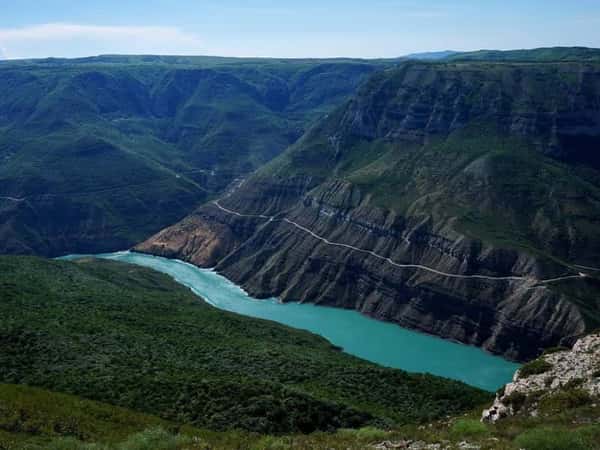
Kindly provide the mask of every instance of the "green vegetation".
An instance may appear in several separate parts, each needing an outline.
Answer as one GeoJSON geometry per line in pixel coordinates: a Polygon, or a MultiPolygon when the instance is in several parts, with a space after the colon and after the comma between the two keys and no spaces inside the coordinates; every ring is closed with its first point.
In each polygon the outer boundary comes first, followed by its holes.
{"type": "Polygon", "coordinates": [[[598,442],[600,435],[600,428],[596,426],[594,427],[584,427],[579,430],[575,431],[562,428],[546,427],[540,427],[526,431],[519,435],[515,440],[516,446],[528,450],[588,450],[593,449],[598,442]]]}
{"type": "Polygon", "coordinates": [[[425,426],[412,424],[384,430],[372,427],[353,429],[341,429],[335,432],[317,432],[309,434],[265,435],[241,431],[217,432],[169,422],[159,418],[106,404],[26,386],[0,385],[0,448],[14,450],[158,450],[232,450],[299,450],[340,449],[363,450],[374,443],[386,441],[397,442],[408,440],[457,445],[464,440],[495,450],[580,448],[586,450],[595,450],[600,444],[600,426],[584,424],[600,420],[600,409],[589,406],[566,407],[560,412],[537,418],[519,416],[507,419],[495,425],[481,424],[478,419],[479,409],[460,417],[431,422],[425,426]]]}
{"type": "Polygon", "coordinates": [[[233,431],[220,433],[195,428],[166,421],[157,417],[78,397],[20,385],[0,385],[0,449],[17,449],[21,448],[46,450],[51,449],[116,449],[121,450],[146,449],[151,450],[189,448],[205,449],[207,442],[219,449],[236,448],[242,442],[255,440],[259,438],[251,433],[233,431]]]}
{"type": "Polygon", "coordinates": [[[52,437],[69,436],[82,440],[97,440],[118,441],[126,438],[131,434],[150,428],[163,427],[172,427],[169,423],[158,418],[105,404],[81,399],[70,395],[53,393],[40,389],[14,385],[0,385],[0,429],[3,433],[13,435],[16,439],[20,435],[26,436],[35,435],[42,437],[52,437]]]}
{"type": "Polygon", "coordinates": [[[108,450],[112,449],[117,450],[159,450],[196,449],[206,449],[206,444],[197,439],[197,441],[186,435],[170,433],[160,428],[156,428],[137,433],[129,437],[123,442],[111,445],[106,445],[94,443],[88,444],[82,444],[79,440],[72,438],[57,439],[50,443],[48,447],[49,450],[108,450]]]}
{"type": "Polygon", "coordinates": [[[455,422],[452,425],[450,433],[456,438],[461,438],[463,439],[468,438],[479,437],[483,435],[489,434],[488,426],[475,419],[460,419],[455,422]]]}
{"type": "Polygon", "coordinates": [[[33,253],[53,256],[69,253],[90,253],[127,248],[182,218],[200,204],[223,191],[230,182],[267,162],[296,140],[315,119],[342,102],[369,73],[387,63],[383,61],[335,60],[286,60],[168,57],[105,56],[72,60],[13,61],[0,63],[0,196],[25,200],[20,202],[0,198],[0,216],[4,225],[0,231],[0,253],[33,253]]]}
{"type": "Polygon", "coordinates": [[[544,373],[552,369],[553,366],[544,359],[540,358],[526,364],[519,369],[519,378],[526,378],[530,376],[544,373]]]}
{"type": "MultiPolygon", "coordinates": [[[[380,72],[370,77],[350,104],[320,123],[286,152],[259,172],[256,177],[307,175],[319,182],[334,178],[342,178],[353,183],[377,206],[394,211],[408,218],[429,216],[438,224],[452,222],[452,226],[467,236],[505,248],[516,249],[553,261],[569,261],[575,253],[579,261],[596,261],[600,252],[599,230],[596,218],[600,213],[600,183],[593,148],[583,142],[564,142],[568,149],[560,159],[540,152],[540,143],[553,139],[542,130],[530,136],[507,132],[490,111],[474,117],[457,130],[448,129],[448,133],[432,133],[423,144],[408,140],[387,138],[385,133],[410,134],[421,129],[404,129],[403,121],[413,118],[406,102],[418,101],[433,109],[446,107],[457,99],[444,97],[440,87],[462,79],[460,104],[451,114],[468,116],[473,109],[497,95],[498,89],[510,90],[513,83],[522,82],[525,87],[504,106],[510,108],[515,116],[549,110],[553,104],[566,106],[569,102],[569,89],[578,81],[569,75],[582,69],[579,65],[518,66],[507,64],[492,65],[472,62],[467,66],[450,63],[407,63],[397,69],[380,72]],[[345,118],[359,116],[367,109],[371,117],[366,130],[354,130],[345,118]],[[424,92],[423,98],[405,99],[396,97],[396,91],[409,88],[424,92]],[[413,72],[429,74],[420,86],[406,80],[413,72]],[[330,143],[330,136],[337,136],[338,144],[330,143]],[[577,239],[567,239],[569,232],[577,234],[577,239]],[[396,111],[392,117],[387,111],[396,111]]],[[[597,312],[585,310],[592,330],[598,323],[597,312]]],[[[579,292],[577,301],[586,304],[595,301],[588,292],[579,292]]]]}
{"type": "Polygon", "coordinates": [[[531,394],[528,396],[523,393],[519,391],[514,391],[504,399],[504,402],[512,407],[515,413],[520,412],[524,406],[528,405],[531,401],[535,401],[537,399],[537,395],[531,394]]]}
{"type": "MultiPolygon", "coordinates": [[[[598,50],[557,48],[499,53],[486,51],[451,56],[445,64],[408,63],[372,76],[346,106],[332,113],[297,140],[315,120],[341,103],[370,72],[390,65],[389,61],[330,60],[326,61],[133,56],[0,63],[0,195],[24,200],[0,199],[0,252],[57,253],[127,247],[176,220],[226,187],[232,180],[265,164],[291,143],[291,149],[267,165],[256,177],[309,175],[313,184],[340,178],[359,188],[369,203],[408,218],[428,218],[440,228],[447,226],[475,240],[538,255],[541,269],[570,261],[575,254],[579,263],[597,261],[600,250],[600,183],[597,138],[550,131],[544,120],[549,111],[582,111],[597,99],[598,50]],[[424,105],[434,105],[440,118],[421,124],[424,105]],[[406,86],[415,67],[423,84],[406,86]]],[[[22,257],[0,257],[0,383],[0,425],[0,449],[176,450],[183,449],[361,449],[380,441],[420,440],[455,445],[464,440],[492,449],[600,449],[600,403],[573,384],[552,395],[514,393],[508,401],[519,414],[493,425],[479,423],[480,405],[491,400],[490,395],[454,381],[379,367],[340,352],[323,339],[309,333],[216,310],[164,275],[119,263],[86,259],[73,263],[22,257]],[[540,414],[533,418],[524,413],[534,404],[540,414]]],[[[599,281],[590,276],[586,281],[549,287],[576,305],[591,329],[600,325],[599,281]]],[[[521,368],[523,378],[550,370],[550,364],[540,359],[521,368]]],[[[588,118],[569,116],[571,125],[588,118]]]]}
{"type": "Polygon", "coordinates": [[[380,367],[342,353],[322,338],[266,321],[252,319],[220,311],[208,305],[168,277],[144,268],[114,262],[86,259],[75,263],[23,257],[0,257],[0,349],[0,382],[25,384],[77,395],[157,415],[169,420],[214,429],[238,428],[266,432],[329,430],[342,427],[351,428],[372,424],[381,426],[426,420],[469,409],[489,399],[490,395],[460,383],[428,375],[413,374],[380,367]]]}
{"type": "Polygon", "coordinates": [[[592,397],[584,390],[573,387],[568,387],[552,394],[544,396],[541,400],[539,406],[540,411],[545,414],[558,414],[563,411],[584,406],[592,403],[592,397]]]}
{"type": "Polygon", "coordinates": [[[569,348],[562,346],[556,346],[558,347],[553,347],[545,349],[543,353],[543,355],[548,355],[561,352],[567,351],[570,349],[569,348]]]}

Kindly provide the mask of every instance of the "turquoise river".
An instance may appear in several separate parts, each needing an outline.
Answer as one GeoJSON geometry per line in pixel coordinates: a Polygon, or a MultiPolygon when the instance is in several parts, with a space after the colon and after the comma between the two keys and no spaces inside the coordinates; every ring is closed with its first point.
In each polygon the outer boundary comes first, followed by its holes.
{"type": "MultiPolygon", "coordinates": [[[[514,363],[492,355],[474,347],[460,344],[405,329],[393,324],[374,320],[354,311],[306,304],[292,303],[283,304],[274,299],[260,300],[250,297],[239,287],[213,270],[199,268],[185,262],[131,252],[119,252],[99,255],[84,255],[125,262],[151,268],[169,275],[215,307],[248,316],[271,320],[296,328],[308,330],[325,338],[348,353],[382,365],[414,372],[424,372],[460,380],[472,385],[491,391],[510,381],[514,372],[519,366],[514,363]]],[[[60,259],[76,259],[82,255],[70,255],[60,259]]]]}

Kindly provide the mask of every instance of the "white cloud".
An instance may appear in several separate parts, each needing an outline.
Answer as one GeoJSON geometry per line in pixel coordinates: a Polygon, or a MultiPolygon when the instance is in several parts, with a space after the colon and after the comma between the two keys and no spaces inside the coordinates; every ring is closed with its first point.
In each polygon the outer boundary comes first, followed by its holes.
{"type": "Polygon", "coordinates": [[[86,25],[62,23],[51,23],[18,28],[0,28],[0,54],[7,58],[60,56],[71,57],[105,53],[172,54],[202,54],[203,47],[202,42],[198,36],[192,33],[188,33],[174,27],[152,26],[112,26],[86,25]]]}

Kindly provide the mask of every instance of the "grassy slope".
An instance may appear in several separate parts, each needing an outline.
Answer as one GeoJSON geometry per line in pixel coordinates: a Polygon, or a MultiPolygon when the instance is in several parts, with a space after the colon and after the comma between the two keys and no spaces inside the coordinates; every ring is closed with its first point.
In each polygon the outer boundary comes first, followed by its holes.
{"type": "Polygon", "coordinates": [[[563,450],[567,448],[575,450],[594,450],[600,443],[600,427],[592,424],[600,419],[600,409],[589,404],[560,405],[560,411],[542,411],[542,416],[535,418],[516,417],[492,426],[478,423],[479,410],[460,416],[433,422],[427,426],[408,425],[384,431],[376,428],[346,429],[331,433],[318,432],[307,435],[288,435],[276,436],[237,431],[214,432],[166,421],[157,417],[69,395],[19,385],[0,385],[0,448],[43,450],[127,450],[228,449],[278,450],[295,449],[363,449],[374,443],[386,441],[398,442],[406,439],[457,446],[462,440],[481,444],[482,448],[507,449],[527,448],[533,450],[563,450]]]}
{"type": "Polygon", "coordinates": [[[49,60],[0,63],[0,195],[28,199],[20,203],[0,199],[0,252],[54,255],[76,251],[89,252],[128,247],[181,218],[198,204],[218,193],[236,177],[252,170],[274,157],[300,136],[309,123],[344,100],[364,76],[383,63],[352,60],[245,60],[210,58],[99,57],[76,60],[49,60]]]}
{"type": "Polygon", "coordinates": [[[28,386],[0,384],[0,448],[19,449],[79,449],[87,443],[100,442],[107,446],[125,449],[144,448],[155,450],[164,448],[194,448],[205,449],[208,441],[212,448],[221,449],[237,448],[243,442],[253,442],[259,439],[258,435],[242,431],[216,432],[196,428],[167,421],[158,417],[71,395],[58,393],[28,386]],[[151,441],[143,447],[143,441],[151,441]]]}
{"type": "Polygon", "coordinates": [[[37,435],[40,442],[51,436],[72,436],[82,440],[95,440],[116,441],[124,439],[130,434],[141,431],[147,428],[172,426],[169,423],[156,417],[130,411],[110,405],[87,400],[77,397],[19,385],[4,385],[0,386],[0,438],[5,445],[11,440],[16,441],[23,440],[37,435]]]}
{"type": "Polygon", "coordinates": [[[23,383],[78,395],[162,416],[167,419],[213,428],[243,428],[265,432],[308,431],[373,423],[388,424],[421,420],[467,409],[489,398],[487,394],[458,383],[427,375],[413,375],[397,370],[385,369],[339,352],[322,338],[265,321],[246,318],[214,309],[165,276],[142,268],[104,261],[61,262],[22,257],[1,257],[0,262],[0,348],[0,382],[23,383]]]}

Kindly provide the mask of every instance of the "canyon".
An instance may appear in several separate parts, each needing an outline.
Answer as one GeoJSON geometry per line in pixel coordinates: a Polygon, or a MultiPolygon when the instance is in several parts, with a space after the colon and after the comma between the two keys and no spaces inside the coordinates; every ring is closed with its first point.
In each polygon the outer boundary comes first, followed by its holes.
{"type": "Polygon", "coordinates": [[[278,297],[283,301],[298,301],[358,310],[366,315],[424,332],[478,346],[511,359],[526,360],[536,356],[545,348],[560,344],[572,344],[577,337],[598,324],[598,272],[593,269],[600,250],[598,212],[600,205],[597,144],[600,138],[600,72],[595,64],[446,62],[442,63],[408,63],[373,74],[350,101],[315,124],[300,140],[216,203],[208,204],[134,248],[138,251],[176,258],[216,270],[258,298],[278,297]],[[419,270],[411,265],[429,267],[436,271],[419,270]],[[455,278],[434,273],[458,274],[455,278]]]}

